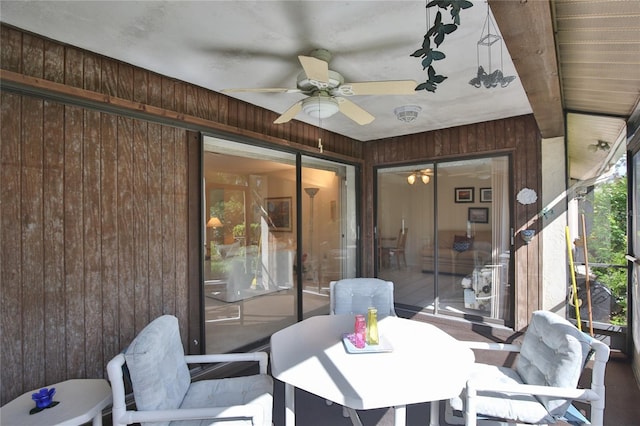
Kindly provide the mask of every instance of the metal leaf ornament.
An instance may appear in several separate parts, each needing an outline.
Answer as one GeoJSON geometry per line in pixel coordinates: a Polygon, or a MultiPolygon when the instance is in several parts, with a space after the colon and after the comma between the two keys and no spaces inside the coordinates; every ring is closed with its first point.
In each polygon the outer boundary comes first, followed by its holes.
{"type": "Polygon", "coordinates": [[[444,42],[446,36],[456,31],[460,23],[460,11],[472,7],[474,4],[467,0],[432,0],[426,4],[427,12],[430,7],[436,7],[446,10],[449,8],[453,23],[444,23],[442,20],[442,13],[437,11],[433,25],[427,31],[423,39],[422,46],[409,56],[422,58],[421,62],[423,70],[427,69],[428,78],[425,82],[418,85],[415,90],[426,90],[434,93],[438,85],[448,77],[437,74],[433,67],[433,63],[446,58],[446,55],[442,52],[432,48],[432,40],[437,48],[444,42]]]}

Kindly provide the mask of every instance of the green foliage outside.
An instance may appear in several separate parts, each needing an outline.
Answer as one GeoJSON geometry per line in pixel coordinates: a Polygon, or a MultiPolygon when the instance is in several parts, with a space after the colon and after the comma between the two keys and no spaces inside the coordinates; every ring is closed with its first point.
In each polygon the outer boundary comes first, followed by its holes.
{"type": "MultiPolygon", "coordinates": [[[[589,262],[626,266],[625,254],[627,249],[627,178],[625,176],[597,186],[594,191],[594,196],[592,228],[588,238],[589,262]]],[[[597,280],[610,289],[615,300],[622,308],[621,312],[612,315],[611,324],[626,325],[627,307],[627,268],[595,267],[592,270],[597,280]]]]}

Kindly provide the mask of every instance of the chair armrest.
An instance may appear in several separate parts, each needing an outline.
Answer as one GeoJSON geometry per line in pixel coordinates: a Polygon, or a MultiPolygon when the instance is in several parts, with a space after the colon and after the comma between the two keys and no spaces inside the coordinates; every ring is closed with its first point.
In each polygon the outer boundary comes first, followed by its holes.
{"type": "Polygon", "coordinates": [[[195,355],[184,355],[185,362],[189,364],[196,363],[204,364],[205,363],[230,362],[259,362],[260,374],[266,374],[268,365],[268,354],[265,352],[250,352],[248,353],[235,353],[217,354],[195,355]]]}
{"type": "Polygon", "coordinates": [[[486,350],[504,351],[513,352],[520,352],[521,345],[515,344],[509,344],[490,342],[464,341],[460,343],[462,343],[471,349],[486,350]]]}
{"type": "Polygon", "coordinates": [[[467,383],[467,391],[473,389],[474,393],[483,392],[497,392],[512,393],[561,398],[584,401],[595,401],[600,399],[600,395],[590,389],[568,388],[535,385],[519,384],[502,384],[494,383],[489,386],[477,386],[479,383],[470,379],[467,383]]]}
{"type": "Polygon", "coordinates": [[[160,422],[184,420],[208,419],[251,418],[254,425],[262,425],[264,422],[264,416],[263,407],[258,404],[246,404],[248,405],[220,407],[181,409],[150,411],[126,411],[124,420],[121,424],[126,424],[152,422],[160,422]]]}

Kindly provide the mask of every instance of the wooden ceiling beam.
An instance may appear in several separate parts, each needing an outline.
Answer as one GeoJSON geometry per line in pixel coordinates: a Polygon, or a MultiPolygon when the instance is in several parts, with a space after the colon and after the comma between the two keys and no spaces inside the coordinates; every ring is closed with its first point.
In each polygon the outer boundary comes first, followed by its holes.
{"type": "Polygon", "coordinates": [[[489,0],[489,4],[496,22],[511,56],[519,77],[529,100],[535,118],[543,138],[550,138],[563,136],[565,132],[563,111],[558,68],[555,46],[553,25],[550,2],[538,0],[523,0],[519,1],[507,0],[489,0]]]}

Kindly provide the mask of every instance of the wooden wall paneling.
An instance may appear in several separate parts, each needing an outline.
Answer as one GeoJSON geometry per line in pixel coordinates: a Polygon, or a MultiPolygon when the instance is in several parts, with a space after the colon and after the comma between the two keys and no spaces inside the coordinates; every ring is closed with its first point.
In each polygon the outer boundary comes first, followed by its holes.
{"type": "Polygon", "coordinates": [[[148,104],[149,77],[149,73],[145,71],[138,68],[134,68],[133,73],[133,82],[134,88],[133,97],[133,101],[144,104],[148,104]]]}
{"type": "Polygon", "coordinates": [[[149,193],[149,143],[148,139],[149,127],[148,123],[140,120],[135,120],[133,124],[133,156],[134,160],[133,169],[133,227],[134,249],[134,281],[135,285],[134,292],[136,314],[134,321],[134,328],[137,332],[143,328],[152,320],[149,310],[149,293],[151,284],[149,280],[150,232],[157,232],[156,221],[160,217],[160,212],[150,210],[148,201],[149,193]]]}
{"type": "Polygon", "coordinates": [[[20,225],[22,216],[20,198],[21,176],[21,110],[22,96],[0,91],[0,173],[0,204],[2,205],[0,243],[0,305],[1,319],[0,348],[3,368],[0,368],[0,379],[2,383],[0,390],[3,404],[22,392],[22,377],[15,377],[15,369],[23,364],[23,322],[19,319],[23,318],[22,288],[21,284],[23,269],[21,254],[23,250],[20,225]]]}
{"type": "Polygon", "coordinates": [[[481,153],[487,151],[487,144],[485,128],[485,123],[478,123],[475,125],[476,129],[476,141],[477,143],[476,148],[476,152],[481,153]]]}
{"type": "Polygon", "coordinates": [[[83,88],[83,53],[81,50],[70,47],[65,48],[65,79],[64,84],[69,86],[83,88]]]}
{"type": "Polygon", "coordinates": [[[506,143],[504,139],[504,120],[499,120],[493,123],[493,129],[492,129],[494,137],[494,146],[496,150],[500,150],[506,148],[506,143]]]}
{"type": "Polygon", "coordinates": [[[218,114],[219,107],[218,106],[220,95],[214,92],[208,92],[208,99],[207,116],[206,118],[210,120],[215,122],[219,121],[218,114]]]}
{"type": "Polygon", "coordinates": [[[40,361],[45,354],[44,339],[44,317],[45,313],[44,298],[44,272],[43,265],[44,255],[43,232],[43,174],[43,100],[25,97],[22,104],[22,165],[20,199],[22,216],[20,224],[22,231],[22,262],[25,266],[22,276],[24,315],[22,319],[24,325],[23,340],[25,349],[23,362],[21,366],[24,370],[25,384],[35,387],[44,380],[44,372],[40,365],[40,361]]]}
{"type": "Polygon", "coordinates": [[[42,38],[33,36],[29,34],[24,34],[23,39],[23,51],[22,58],[23,64],[22,69],[24,74],[34,77],[42,78],[44,74],[43,69],[44,63],[44,43],[42,38]]]}
{"type": "Polygon", "coordinates": [[[100,92],[102,88],[102,63],[99,57],[95,55],[84,55],[83,60],[84,61],[83,68],[83,88],[90,91],[100,92]]]}
{"type": "Polygon", "coordinates": [[[175,111],[183,113],[186,108],[186,84],[179,81],[175,81],[174,85],[175,111]]]}
{"type": "Polygon", "coordinates": [[[262,128],[263,129],[267,127],[264,120],[265,114],[263,109],[259,109],[253,108],[251,113],[253,117],[254,124],[253,125],[253,130],[257,132],[260,132],[262,128]]]}
{"type": "Polygon", "coordinates": [[[122,62],[118,62],[117,77],[118,90],[117,91],[117,97],[128,100],[133,100],[134,87],[133,68],[131,65],[122,62]]]}
{"type": "Polygon", "coordinates": [[[84,348],[86,359],[86,374],[90,377],[99,377],[103,372],[105,362],[102,356],[102,302],[101,261],[102,257],[101,248],[101,222],[100,217],[101,205],[100,201],[101,183],[101,155],[100,137],[101,121],[99,112],[92,110],[85,110],[85,115],[83,149],[83,197],[84,239],[83,250],[85,254],[84,271],[84,295],[85,325],[84,348]]]}
{"type": "Polygon", "coordinates": [[[3,69],[20,73],[22,72],[22,46],[23,32],[4,26],[0,26],[0,34],[2,47],[0,50],[0,63],[3,69]]]}
{"type": "Polygon", "coordinates": [[[447,128],[442,130],[441,135],[442,133],[442,143],[443,155],[451,156],[458,153],[457,145],[459,144],[459,140],[453,136],[453,129],[447,128]]]}
{"type": "Polygon", "coordinates": [[[516,206],[514,210],[515,215],[514,222],[516,234],[515,239],[515,304],[518,308],[515,313],[515,325],[516,329],[520,329],[527,324],[530,314],[528,306],[531,304],[531,296],[528,285],[529,277],[529,269],[527,248],[521,238],[519,238],[518,231],[525,225],[527,218],[527,207],[516,201],[516,194],[523,189],[528,187],[527,176],[527,167],[526,148],[524,145],[526,141],[521,133],[523,129],[521,125],[514,120],[513,127],[513,140],[518,154],[516,157],[516,166],[514,171],[515,191],[513,200],[516,206]]]}
{"type": "Polygon", "coordinates": [[[118,198],[117,202],[118,266],[118,284],[119,290],[118,299],[120,326],[120,342],[130,342],[135,336],[135,331],[131,326],[135,321],[136,304],[135,297],[134,265],[132,261],[134,257],[133,232],[133,119],[118,116],[117,165],[117,178],[118,198]]]}
{"type": "Polygon", "coordinates": [[[58,83],[64,83],[64,47],[58,44],[48,40],[44,40],[44,73],[43,77],[44,79],[58,83]]]}
{"type": "Polygon", "coordinates": [[[161,126],[157,124],[149,123],[148,144],[149,159],[148,164],[148,187],[149,229],[149,313],[150,320],[163,314],[162,307],[162,224],[162,173],[161,126]]]}
{"type": "Polygon", "coordinates": [[[161,227],[158,231],[162,233],[162,291],[163,313],[170,314],[175,314],[175,296],[176,292],[175,261],[175,233],[176,223],[175,192],[175,156],[174,129],[163,126],[162,129],[161,141],[162,159],[161,163],[162,187],[162,207],[160,212],[158,212],[158,222],[161,227]]]}
{"type": "Polygon", "coordinates": [[[85,313],[84,308],[84,275],[83,225],[82,208],[83,204],[82,175],[83,171],[82,146],[84,115],[82,108],[72,107],[67,107],[65,113],[64,134],[65,153],[64,176],[65,180],[64,201],[64,229],[65,287],[65,311],[70,314],[65,317],[66,343],[66,378],[85,377],[84,336],[85,313]]]}
{"type": "Polygon", "coordinates": [[[114,60],[106,58],[102,58],[102,84],[100,92],[106,95],[117,97],[118,93],[118,63],[114,60]]]}
{"type": "Polygon", "coordinates": [[[46,383],[56,383],[65,379],[65,317],[64,266],[65,262],[64,253],[64,127],[60,125],[64,120],[64,108],[61,104],[49,101],[44,101],[43,133],[44,137],[43,146],[43,204],[44,278],[45,303],[44,344],[46,352],[44,370],[46,383]]]}
{"type": "Polygon", "coordinates": [[[162,77],[155,73],[147,72],[148,80],[148,84],[147,103],[152,106],[157,107],[162,107],[162,77]]]}
{"type": "Polygon", "coordinates": [[[175,81],[164,77],[161,80],[161,93],[162,108],[171,110],[175,110],[176,104],[176,100],[175,85],[175,81]]]}
{"type": "Polygon", "coordinates": [[[108,360],[123,349],[127,343],[120,341],[119,293],[119,266],[118,243],[118,183],[117,179],[118,127],[118,119],[115,115],[103,113],[101,117],[101,172],[100,206],[101,246],[101,277],[103,301],[102,321],[103,333],[102,347],[104,359],[108,360]]]}

